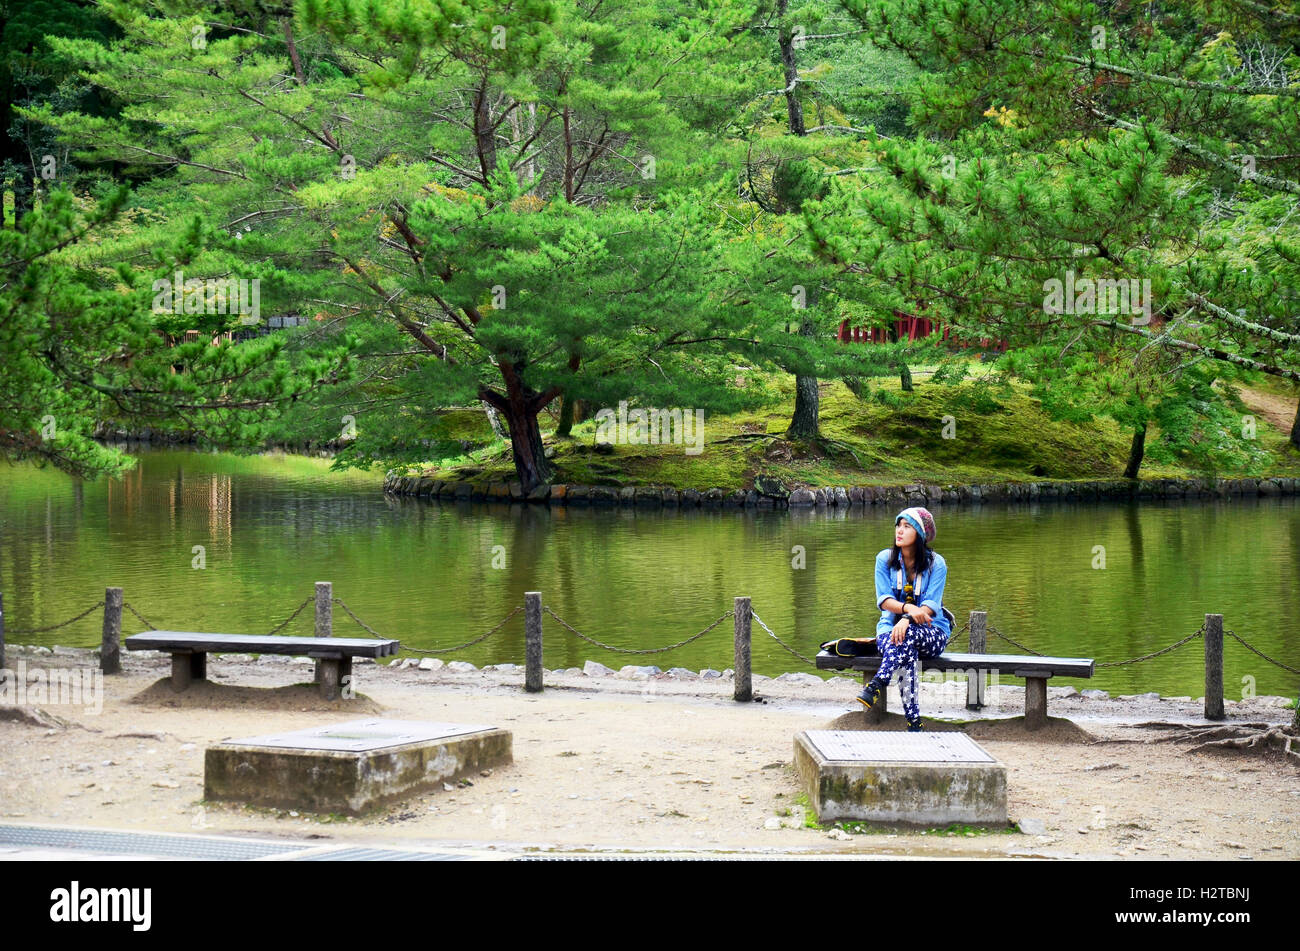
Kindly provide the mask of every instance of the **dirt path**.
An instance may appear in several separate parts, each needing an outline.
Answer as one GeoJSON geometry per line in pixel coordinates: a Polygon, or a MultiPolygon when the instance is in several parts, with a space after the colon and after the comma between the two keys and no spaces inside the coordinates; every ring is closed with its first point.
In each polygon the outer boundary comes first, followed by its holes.
{"type": "Polygon", "coordinates": [[[1240,388],[1242,400],[1251,410],[1263,416],[1284,435],[1289,435],[1295,420],[1299,400],[1244,387],[1240,388]]]}
{"type": "MultiPolygon", "coordinates": [[[[504,850],[755,850],[993,856],[1300,859],[1300,768],[1289,762],[1232,754],[1185,754],[1175,745],[1143,743],[1158,731],[1134,727],[1135,720],[1197,720],[1194,705],[1143,698],[1100,700],[1055,696],[1049,710],[1074,722],[1026,735],[1018,719],[980,722],[969,732],[1008,768],[1010,818],[1042,826],[1042,835],[997,831],[966,835],[895,829],[860,835],[804,826],[792,756],[793,736],[805,728],[860,728],[862,715],[850,712],[857,686],[843,677],[819,684],[760,679],[755,687],[766,703],[735,704],[729,682],[590,678],[580,674],[549,675],[546,692],[523,694],[520,674],[358,667],[359,688],[373,704],[328,710],[309,688],[287,686],[311,678],[308,666],[211,658],[209,687],[177,695],[158,681],[168,670],[165,660],[128,656],[126,675],[107,679],[102,712],[44,707],[70,723],[64,728],[0,719],[0,820],[157,831],[239,833],[352,842],[488,847],[504,850]],[[475,777],[471,786],[428,794],[369,818],[333,820],[202,802],[203,748],[217,740],[344,721],[379,710],[388,717],[493,724],[513,731],[515,764],[475,777]]],[[[1230,719],[1282,723],[1292,716],[1273,697],[1230,705],[1230,719]]],[[[963,717],[959,694],[925,683],[921,702],[926,713],[963,717]]],[[[994,714],[1015,712],[1020,694],[1007,690],[994,714]]],[[[44,666],[76,664],[77,657],[40,656],[44,666]]],[[[10,665],[37,660],[11,648],[10,665]]]]}

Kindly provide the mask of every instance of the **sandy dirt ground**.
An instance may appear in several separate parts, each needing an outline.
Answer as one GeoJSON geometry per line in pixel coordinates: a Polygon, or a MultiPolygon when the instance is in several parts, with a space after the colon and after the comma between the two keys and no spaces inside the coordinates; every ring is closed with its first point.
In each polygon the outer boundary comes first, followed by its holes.
{"type": "MultiPolygon", "coordinates": [[[[1185,752],[1186,743],[1151,742],[1173,730],[1137,723],[1204,723],[1194,700],[1070,697],[1070,688],[1052,688],[1049,729],[1027,734],[1020,720],[1022,689],[1001,685],[981,720],[963,728],[1008,768],[1009,818],[1034,831],[881,827],[859,832],[805,825],[802,793],[792,763],[793,737],[803,729],[866,729],[854,698],[860,684],[846,678],[755,679],[759,703],[736,704],[730,681],[659,677],[643,680],[549,672],[543,694],[522,691],[522,671],[460,672],[357,666],[358,700],[332,705],[316,696],[307,662],[282,658],[209,657],[209,681],[178,695],[170,688],[166,656],[128,654],[124,674],[104,679],[102,711],[38,703],[37,723],[12,707],[0,710],[0,822],[60,824],[141,831],[225,833],[344,844],[489,849],[507,853],[608,851],[857,853],[921,856],[1159,859],[1299,859],[1300,759],[1277,752],[1185,752]],[[362,818],[320,817],[202,801],[204,747],[225,739],[325,725],[377,714],[393,718],[495,725],[513,731],[514,763],[362,818]]],[[[948,728],[939,719],[966,720],[964,685],[923,684],[922,709],[933,728],[948,728]]],[[[1289,723],[1292,714],[1278,697],[1228,703],[1229,722],[1289,723]]],[[[62,649],[54,654],[10,646],[9,667],[84,667],[95,663],[88,653],[62,649]]],[[[902,728],[895,715],[885,729],[902,728]]]]}
{"type": "Polygon", "coordinates": [[[1262,415],[1283,434],[1289,434],[1297,414],[1297,400],[1266,392],[1245,387],[1240,388],[1242,400],[1249,408],[1262,415]]]}

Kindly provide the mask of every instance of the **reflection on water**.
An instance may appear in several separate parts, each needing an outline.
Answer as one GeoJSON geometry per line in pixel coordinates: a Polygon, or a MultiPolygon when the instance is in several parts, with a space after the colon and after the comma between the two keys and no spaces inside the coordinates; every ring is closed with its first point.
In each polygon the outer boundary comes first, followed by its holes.
{"type": "MultiPolygon", "coordinates": [[[[412,646],[434,647],[467,642],[496,624],[531,590],[541,590],[549,607],[587,635],[627,649],[670,644],[701,630],[746,594],[766,623],[794,648],[808,655],[826,638],[872,631],[877,618],[872,571],[875,553],[891,543],[893,510],[785,512],[509,507],[385,499],[377,473],[331,473],[322,459],[163,451],[141,453],[139,466],[120,480],[84,484],[55,472],[24,467],[0,468],[0,582],[9,630],[44,626],[66,619],[102,597],[105,585],[121,585],[126,599],[158,628],[236,633],[267,632],[326,580],[369,625],[412,646]]],[[[1206,612],[1224,613],[1225,626],[1289,665],[1300,666],[1299,498],[1108,505],[1093,503],[935,508],[937,547],[951,567],[945,601],[963,625],[972,609],[987,610],[991,627],[1043,653],[1114,660],[1150,652],[1198,629],[1206,612]]],[[[645,658],[610,653],[580,641],[546,617],[546,666],[579,666],[589,658],[616,668],[626,662],[688,667],[731,667],[731,622],[672,654],[645,658]]],[[[1119,692],[1198,696],[1204,691],[1201,646],[1197,642],[1140,666],[1103,669],[1093,681],[1059,681],[1119,692]]],[[[1258,693],[1294,694],[1295,678],[1228,641],[1226,678],[1229,699],[1253,676],[1258,693]]],[[[459,656],[476,664],[522,662],[522,615],[484,643],[459,656]]],[[[805,666],[755,626],[755,670],[770,675],[805,666]]],[[[100,632],[94,615],[50,635],[9,636],[10,642],[95,645],[100,632]]],[[[311,610],[297,617],[288,632],[311,633],[311,610]]],[[[336,633],[361,633],[337,610],[336,633]]],[[[991,637],[990,650],[1015,650],[991,637]]]]}

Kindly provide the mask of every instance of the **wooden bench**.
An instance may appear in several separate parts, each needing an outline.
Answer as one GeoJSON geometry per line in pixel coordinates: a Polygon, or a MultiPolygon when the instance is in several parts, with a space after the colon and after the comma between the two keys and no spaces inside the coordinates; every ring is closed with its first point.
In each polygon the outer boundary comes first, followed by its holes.
{"type": "Polygon", "coordinates": [[[344,680],[352,675],[352,657],[379,658],[397,653],[401,641],[382,639],[323,637],[267,636],[164,631],[150,631],[125,638],[127,650],[152,650],[169,652],[172,656],[172,686],[179,691],[186,689],[193,680],[206,680],[206,657],[208,653],[246,653],[306,656],[315,659],[316,677],[322,696],[330,700],[337,700],[344,680]]]}
{"type": "MultiPolygon", "coordinates": [[[[957,671],[974,672],[971,677],[982,676],[983,671],[991,670],[1025,679],[1025,727],[1030,730],[1039,729],[1047,723],[1047,680],[1053,676],[1092,678],[1094,671],[1094,660],[1090,658],[1067,658],[1020,655],[946,652],[935,658],[921,659],[921,670],[957,671]]],[[[882,660],[881,656],[843,657],[822,651],[816,657],[816,668],[830,670],[851,670],[863,672],[864,685],[878,670],[882,660]]],[[[884,718],[886,703],[884,695],[867,713],[874,722],[884,718]]],[[[971,683],[968,706],[972,706],[976,695],[976,685],[971,683]]]]}

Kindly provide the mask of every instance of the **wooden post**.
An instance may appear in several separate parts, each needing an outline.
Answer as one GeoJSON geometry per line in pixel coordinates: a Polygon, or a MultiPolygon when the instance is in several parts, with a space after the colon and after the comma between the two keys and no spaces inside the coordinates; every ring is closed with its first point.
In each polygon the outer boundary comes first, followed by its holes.
{"type": "Polygon", "coordinates": [[[121,672],[120,643],[122,608],[123,610],[123,589],[119,587],[106,587],[100,656],[101,671],[106,674],[116,674],[121,672]]]}
{"type": "MultiPolygon", "coordinates": [[[[987,611],[971,611],[969,624],[970,632],[970,642],[969,653],[982,654],[987,653],[987,611]]],[[[971,710],[981,710],[985,705],[984,671],[973,668],[968,677],[968,696],[965,708],[971,710]]]]}
{"type": "Polygon", "coordinates": [[[332,582],[315,582],[315,637],[332,637],[332,582]]]}
{"type": "Polygon", "coordinates": [[[1223,616],[1219,614],[1206,614],[1204,641],[1205,677],[1204,718],[1210,720],[1221,720],[1225,718],[1223,687],[1223,616]]]}
{"type": "MultiPolygon", "coordinates": [[[[332,637],[332,582],[315,582],[315,617],[314,634],[318,637],[332,637]]],[[[314,681],[321,686],[324,696],[325,684],[323,669],[321,660],[317,659],[314,664],[314,681]]],[[[328,696],[327,699],[336,699],[328,696]]]]}
{"type": "Polygon", "coordinates": [[[4,679],[5,648],[3,598],[3,594],[0,592],[0,680],[4,679]]]}
{"type": "Polygon", "coordinates": [[[527,692],[541,692],[543,688],[543,665],[542,593],[536,592],[525,592],[525,659],[526,663],[525,688],[527,692]]]}
{"type": "Polygon", "coordinates": [[[750,597],[735,597],[734,602],[734,696],[735,701],[748,702],[752,700],[751,645],[752,607],[750,597]]]}

